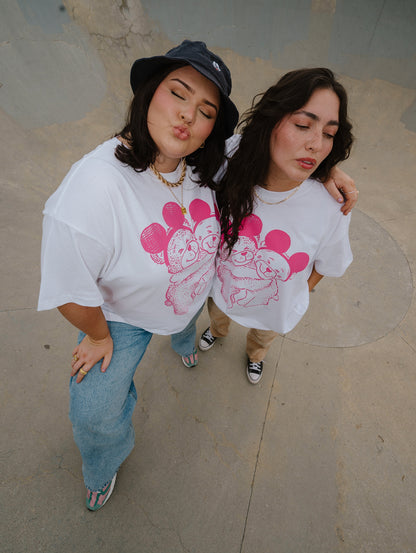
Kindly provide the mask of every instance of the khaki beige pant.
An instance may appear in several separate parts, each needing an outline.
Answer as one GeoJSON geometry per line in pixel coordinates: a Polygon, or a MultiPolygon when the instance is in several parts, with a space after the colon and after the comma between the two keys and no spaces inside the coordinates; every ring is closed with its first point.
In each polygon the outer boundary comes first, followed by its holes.
{"type": "MultiPolygon", "coordinates": [[[[277,332],[250,328],[247,334],[246,345],[246,352],[250,360],[254,362],[259,362],[264,359],[273,341],[278,334],[277,332]]],[[[208,311],[210,319],[210,329],[213,336],[218,338],[227,336],[231,319],[219,309],[211,298],[208,298],[208,311]]]]}

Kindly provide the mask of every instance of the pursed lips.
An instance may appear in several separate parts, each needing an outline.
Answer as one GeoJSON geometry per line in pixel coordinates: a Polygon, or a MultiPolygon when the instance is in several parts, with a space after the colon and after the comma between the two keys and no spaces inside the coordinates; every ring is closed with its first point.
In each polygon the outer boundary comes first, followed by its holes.
{"type": "Polygon", "coordinates": [[[181,125],[182,126],[177,126],[173,127],[173,131],[175,136],[181,140],[187,140],[190,136],[190,132],[187,126],[181,125]]]}

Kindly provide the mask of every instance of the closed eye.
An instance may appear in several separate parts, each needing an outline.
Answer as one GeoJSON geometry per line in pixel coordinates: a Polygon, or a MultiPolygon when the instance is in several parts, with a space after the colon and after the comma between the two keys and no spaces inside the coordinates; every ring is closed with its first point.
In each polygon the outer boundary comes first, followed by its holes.
{"type": "MultiPolygon", "coordinates": [[[[306,125],[295,124],[296,127],[302,130],[308,130],[310,127],[306,125]]],[[[334,139],[335,134],[327,133],[329,132],[324,132],[323,135],[327,138],[332,140],[333,139],[334,139]]]]}
{"type": "MultiPolygon", "coordinates": [[[[186,99],[185,97],[180,94],[176,91],[175,90],[171,90],[171,94],[180,99],[185,101],[186,99]]],[[[213,119],[213,116],[209,113],[205,112],[204,110],[200,109],[200,113],[207,119],[213,119]]]]}
{"type": "Polygon", "coordinates": [[[184,100],[185,98],[173,90],[171,91],[172,95],[177,96],[175,97],[182,99],[180,100],[184,100]]]}
{"type": "Polygon", "coordinates": [[[201,109],[200,108],[200,113],[207,119],[213,119],[213,116],[207,113],[206,113],[201,109]]]}

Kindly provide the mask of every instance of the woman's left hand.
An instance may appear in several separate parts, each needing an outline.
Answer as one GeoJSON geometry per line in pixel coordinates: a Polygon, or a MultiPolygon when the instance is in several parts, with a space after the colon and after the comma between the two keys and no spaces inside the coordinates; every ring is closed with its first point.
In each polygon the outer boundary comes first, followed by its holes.
{"type": "Polygon", "coordinates": [[[344,215],[349,214],[357,202],[359,193],[352,178],[343,171],[337,167],[334,167],[331,171],[330,175],[327,181],[323,183],[329,193],[340,203],[345,204],[340,208],[344,215]]]}

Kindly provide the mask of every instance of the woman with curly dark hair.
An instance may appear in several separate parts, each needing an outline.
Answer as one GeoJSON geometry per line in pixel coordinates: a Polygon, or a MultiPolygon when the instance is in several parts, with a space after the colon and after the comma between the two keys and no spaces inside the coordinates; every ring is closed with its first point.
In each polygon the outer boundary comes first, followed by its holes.
{"type": "Polygon", "coordinates": [[[253,385],[261,380],[264,358],[274,338],[293,329],[307,310],[310,292],[323,276],[341,276],[352,261],[348,235],[350,216],[343,217],[335,200],[328,195],[321,183],[326,180],[335,164],[348,158],[353,140],[347,113],[347,93],[328,68],[312,68],[289,72],[263,94],[243,118],[241,139],[231,137],[233,151],[217,197],[221,215],[223,245],[217,260],[216,276],[209,301],[210,325],[200,339],[200,350],[208,350],[218,337],[227,336],[230,319],[250,328],[247,337],[247,377],[253,385]]]}

